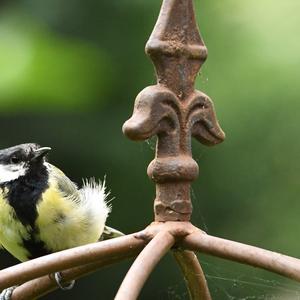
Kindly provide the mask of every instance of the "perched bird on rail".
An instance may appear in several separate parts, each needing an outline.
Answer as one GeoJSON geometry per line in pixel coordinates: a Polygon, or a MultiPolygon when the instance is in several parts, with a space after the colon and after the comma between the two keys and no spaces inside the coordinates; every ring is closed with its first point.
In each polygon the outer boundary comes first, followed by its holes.
{"type": "MultiPolygon", "coordinates": [[[[37,144],[27,143],[0,150],[0,245],[22,262],[31,259],[62,250],[98,241],[101,237],[103,239],[123,235],[119,232],[105,225],[106,220],[110,211],[110,207],[106,201],[105,183],[97,182],[93,179],[85,181],[80,190],[64,173],[53,165],[46,161],[45,156],[52,149],[48,147],[41,147],[37,144]]],[[[60,277],[58,272],[56,279],[60,286],[60,277]]],[[[5,300],[11,292],[6,292],[6,296],[5,300]]]]}

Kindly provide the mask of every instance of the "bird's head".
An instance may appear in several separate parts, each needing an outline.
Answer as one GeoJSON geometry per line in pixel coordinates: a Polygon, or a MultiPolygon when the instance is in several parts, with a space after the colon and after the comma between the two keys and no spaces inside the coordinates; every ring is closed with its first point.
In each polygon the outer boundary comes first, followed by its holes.
{"type": "Polygon", "coordinates": [[[25,175],[29,170],[38,168],[43,166],[45,159],[45,155],[52,149],[48,147],[41,147],[37,144],[31,143],[23,144],[0,150],[0,184],[18,179],[20,177],[25,175]]]}

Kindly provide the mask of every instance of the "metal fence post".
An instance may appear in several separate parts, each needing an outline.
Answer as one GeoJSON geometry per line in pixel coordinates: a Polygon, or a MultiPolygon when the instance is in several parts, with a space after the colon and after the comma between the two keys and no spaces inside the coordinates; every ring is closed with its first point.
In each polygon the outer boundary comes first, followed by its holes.
{"type": "Polygon", "coordinates": [[[164,0],[158,20],[146,46],[146,52],[153,62],[156,70],[157,84],[146,88],[137,96],[132,117],[124,124],[123,131],[132,140],[143,140],[148,139],[154,135],[158,137],[155,159],[151,162],[148,168],[148,175],[156,184],[156,196],[154,207],[156,221],[189,221],[192,211],[192,205],[190,197],[190,183],[198,177],[198,166],[191,154],[191,136],[195,137],[200,142],[207,145],[214,145],[223,141],[225,136],[217,121],[212,101],[202,92],[195,90],[194,85],[198,73],[207,56],[207,50],[200,36],[196,21],[192,0],[164,0]]]}

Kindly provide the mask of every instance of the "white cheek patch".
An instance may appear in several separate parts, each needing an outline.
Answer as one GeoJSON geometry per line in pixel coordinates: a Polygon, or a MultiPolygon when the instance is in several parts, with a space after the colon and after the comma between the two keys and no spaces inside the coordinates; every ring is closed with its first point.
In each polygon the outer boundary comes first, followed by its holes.
{"type": "Polygon", "coordinates": [[[10,165],[6,165],[0,164],[0,183],[3,183],[11,181],[16,179],[20,177],[25,175],[27,169],[26,168],[23,162],[20,164],[10,165]]]}

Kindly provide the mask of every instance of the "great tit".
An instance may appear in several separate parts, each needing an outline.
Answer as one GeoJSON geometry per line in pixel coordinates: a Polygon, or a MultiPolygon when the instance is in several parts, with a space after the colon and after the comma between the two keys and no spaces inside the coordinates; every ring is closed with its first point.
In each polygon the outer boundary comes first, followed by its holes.
{"type": "Polygon", "coordinates": [[[111,209],[106,200],[105,183],[97,182],[93,179],[84,181],[81,190],[58,168],[46,161],[45,156],[52,149],[48,147],[41,147],[37,144],[27,143],[0,150],[0,245],[22,262],[31,259],[62,250],[98,241],[100,239],[110,238],[121,235],[122,233],[104,225],[111,209]]]}

